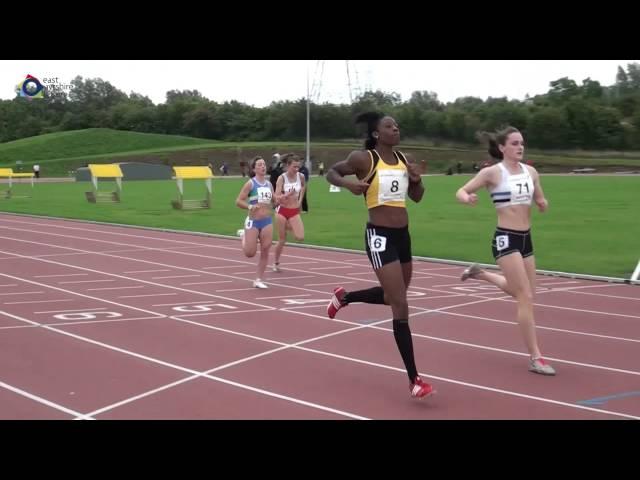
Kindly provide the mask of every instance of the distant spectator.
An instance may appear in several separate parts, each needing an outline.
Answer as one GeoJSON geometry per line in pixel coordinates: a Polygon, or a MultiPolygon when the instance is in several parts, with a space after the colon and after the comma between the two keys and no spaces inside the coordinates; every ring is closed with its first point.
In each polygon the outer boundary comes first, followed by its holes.
{"type": "Polygon", "coordinates": [[[462,173],[462,164],[459,160],[457,163],[457,173],[460,174],[462,173]]]}
{"type": "Polygon", "coordinates": [[[269,176],[270,181],[275,191],[276,185],[278,178],[284,171],[283,165],[281,160],[280,154],[276,153],[273,157],[271,165],[267,172],[269,176]]]}
{"type": "Polygon", "coordinates": [[[322,161],[320,161],[318,165],[319,175],[322,176],[323,176],[324,172],[324,162],[322,161]]]}
{"type": "Polygon", "coordinates": [[[277,152],[273,154],[270,167],[269,166],[268,170],[271,170],[275,168],[280,164],[281,160],[281,155],[277,152]]]}
{"type": "Polygon", "coordinates": [[[33,170],[35,178],[40,178],[40,166],[37,164],[33,166],[33,170]]]}
{"type": "Polygon", "coordinates": [[[308,191],[309,171],[305,163],[302,163],[300,167],[299,172],[302,173],[305,179],[305,183],[308,187],[304,189],[304,193],[301,205],[302,212],[307,213],[308,213],[307,193],[308,191]]]}
{"type": "Polygon", "coordinates": [[[245,160],[240,160],[239,164],[242,177],[244,178],[246,174],[246,167],[247,165],[245,160]]]}

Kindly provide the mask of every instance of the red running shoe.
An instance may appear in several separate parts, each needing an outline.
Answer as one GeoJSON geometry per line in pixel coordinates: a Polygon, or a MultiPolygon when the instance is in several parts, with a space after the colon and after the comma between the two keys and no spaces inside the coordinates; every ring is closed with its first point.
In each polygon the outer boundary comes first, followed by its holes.
{"type": "Polygon", "coordinates": [[[336,287],[333,294],[331,299],[327,307],[327,314],[330,319],[333,319],[339,310],[347,305],[342,303],[345,295],[346,295],[346,290],[342,287],[336,287]]]}
{"type": "Polygon", "coordinates": [[[410,391],[412,397],[421,398],[425,398],[429,396],[434,393],[433,387],[429,384],[425,382],[418,376],[414,379],[414,383],[410,384],[410,391]]]}

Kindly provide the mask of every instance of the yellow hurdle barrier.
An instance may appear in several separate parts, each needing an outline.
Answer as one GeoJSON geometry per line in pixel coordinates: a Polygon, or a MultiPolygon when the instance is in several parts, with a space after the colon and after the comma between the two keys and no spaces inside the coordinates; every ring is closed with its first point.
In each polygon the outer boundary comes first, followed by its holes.
{"type": "Polygon", "coordinates": [[[177,166],[173,168],[175,174],[174,179],[176,179],[179,196],[178,200],[173,200],[171,203],[174,209],[178,209],[182,210],[191,209],[211,208],[212,182],[213,174],[210,168],[206,166],[177,166]],[[204,200],[188,200],[184,198],[184,180],[205,179],[206,192],[204,200]]]}
{"type": "Polygon", "coordinates": [[[89,164],[88,167],[91,174],[91,179],[93,186],[93,191],[89,192],[85,192],[87,200],[91,203],[95,203],[99,202],[104,203],[115,203],[120,202],[120,198],[122,190],[122,182],[123,174],[119,165],[117,164],[89,164]],[[98,180],[101,178],[113,178],[116,183],[116,190],[111,192],[98,192],[98,180]]]}
{"type": "Polygon", "coordinates": [[[0,178],[8,178],[8,189],[5,191],[1,191],[0,193],[4,193],[6,199],[15,198],[28,198],[32,195],[15,195],[13,192],[13,179],[26,178],[31,178],[31,187],[34,188],[34,173],[14,173],[12,168],[0,168],[0,178]]]}

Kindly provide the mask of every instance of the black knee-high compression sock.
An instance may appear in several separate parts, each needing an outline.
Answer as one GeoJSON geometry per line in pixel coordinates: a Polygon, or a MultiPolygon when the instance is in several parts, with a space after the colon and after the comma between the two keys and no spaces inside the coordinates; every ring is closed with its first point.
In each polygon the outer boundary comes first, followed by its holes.
{"type": "Polygon", "coordinates": [[[384,304],[384,292],[382,287],[378,286],[367,289],[349,292],[346,293],[343,299],[343,303],[349,304],[347,303],[359,302],[373,304],[384,304]]]}
{"type": "Polygon", "coordinates": [[[411,383],[413,383],[418,373],[415,363],[411,333],[407,319],[393,319],[393,330],[396,343],[404,363],[411,383]]]}

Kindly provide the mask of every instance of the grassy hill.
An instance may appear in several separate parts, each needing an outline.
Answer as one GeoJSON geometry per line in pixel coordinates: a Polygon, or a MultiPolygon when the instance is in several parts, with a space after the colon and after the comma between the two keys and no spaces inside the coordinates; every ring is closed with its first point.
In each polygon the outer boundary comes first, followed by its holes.
{"type": "Polygon", "coordinates": [[[45,161],[55,159],[62,159],[103,154],[112,154],[150,149],[204,145],[216,144],[213,141],[188,137],[158,134],[152,134],[95,128],[82,130],[60,132],[35,136],[0,144],[0,160],[1,164],[14,163],[17,159],[24,162],[45,161]]]}
{"type": "MultiPolygon", "coordinates": [[[[29,172],[34,163],[41,164],[43,176],[64,176],[88,163],[103,163],[137,161],[175,165],[203,165],[210,162],[219,167],[224,160],[229,164],[231,174],[238,174],[240,159],[248,160],[257,155],[271,156],[276,150],[282,153],[293,151],[302,155],[305,149],[304,142],[225,142],[173,135],[153,134],[105,129],[88,129],[53,133],[0,144],[0,166],[17,168],[29,172]]],[[[553,171],[568,172],[575,168],[593,167],[601,171],[630,170],[640,170],[640,159],[613,152],[530,152],[528,156],[540,171],[553,171]]],[[[473,162],[480,163],[486,159],[487,153],[478,147],[472,148],[441,146],[420,143],[407,139],[402,146],[403,151],[414,154],[418,159],[426,159],[430,173],[441,173],[460,161],[464,170],[470,172],[473,162]]],[[[322,160],[327,168],[336,161],[344,159],[350,151],[362,147],[359,141],[325,142],[313,140],[311,150],[315,165],[322,160]]]]}

